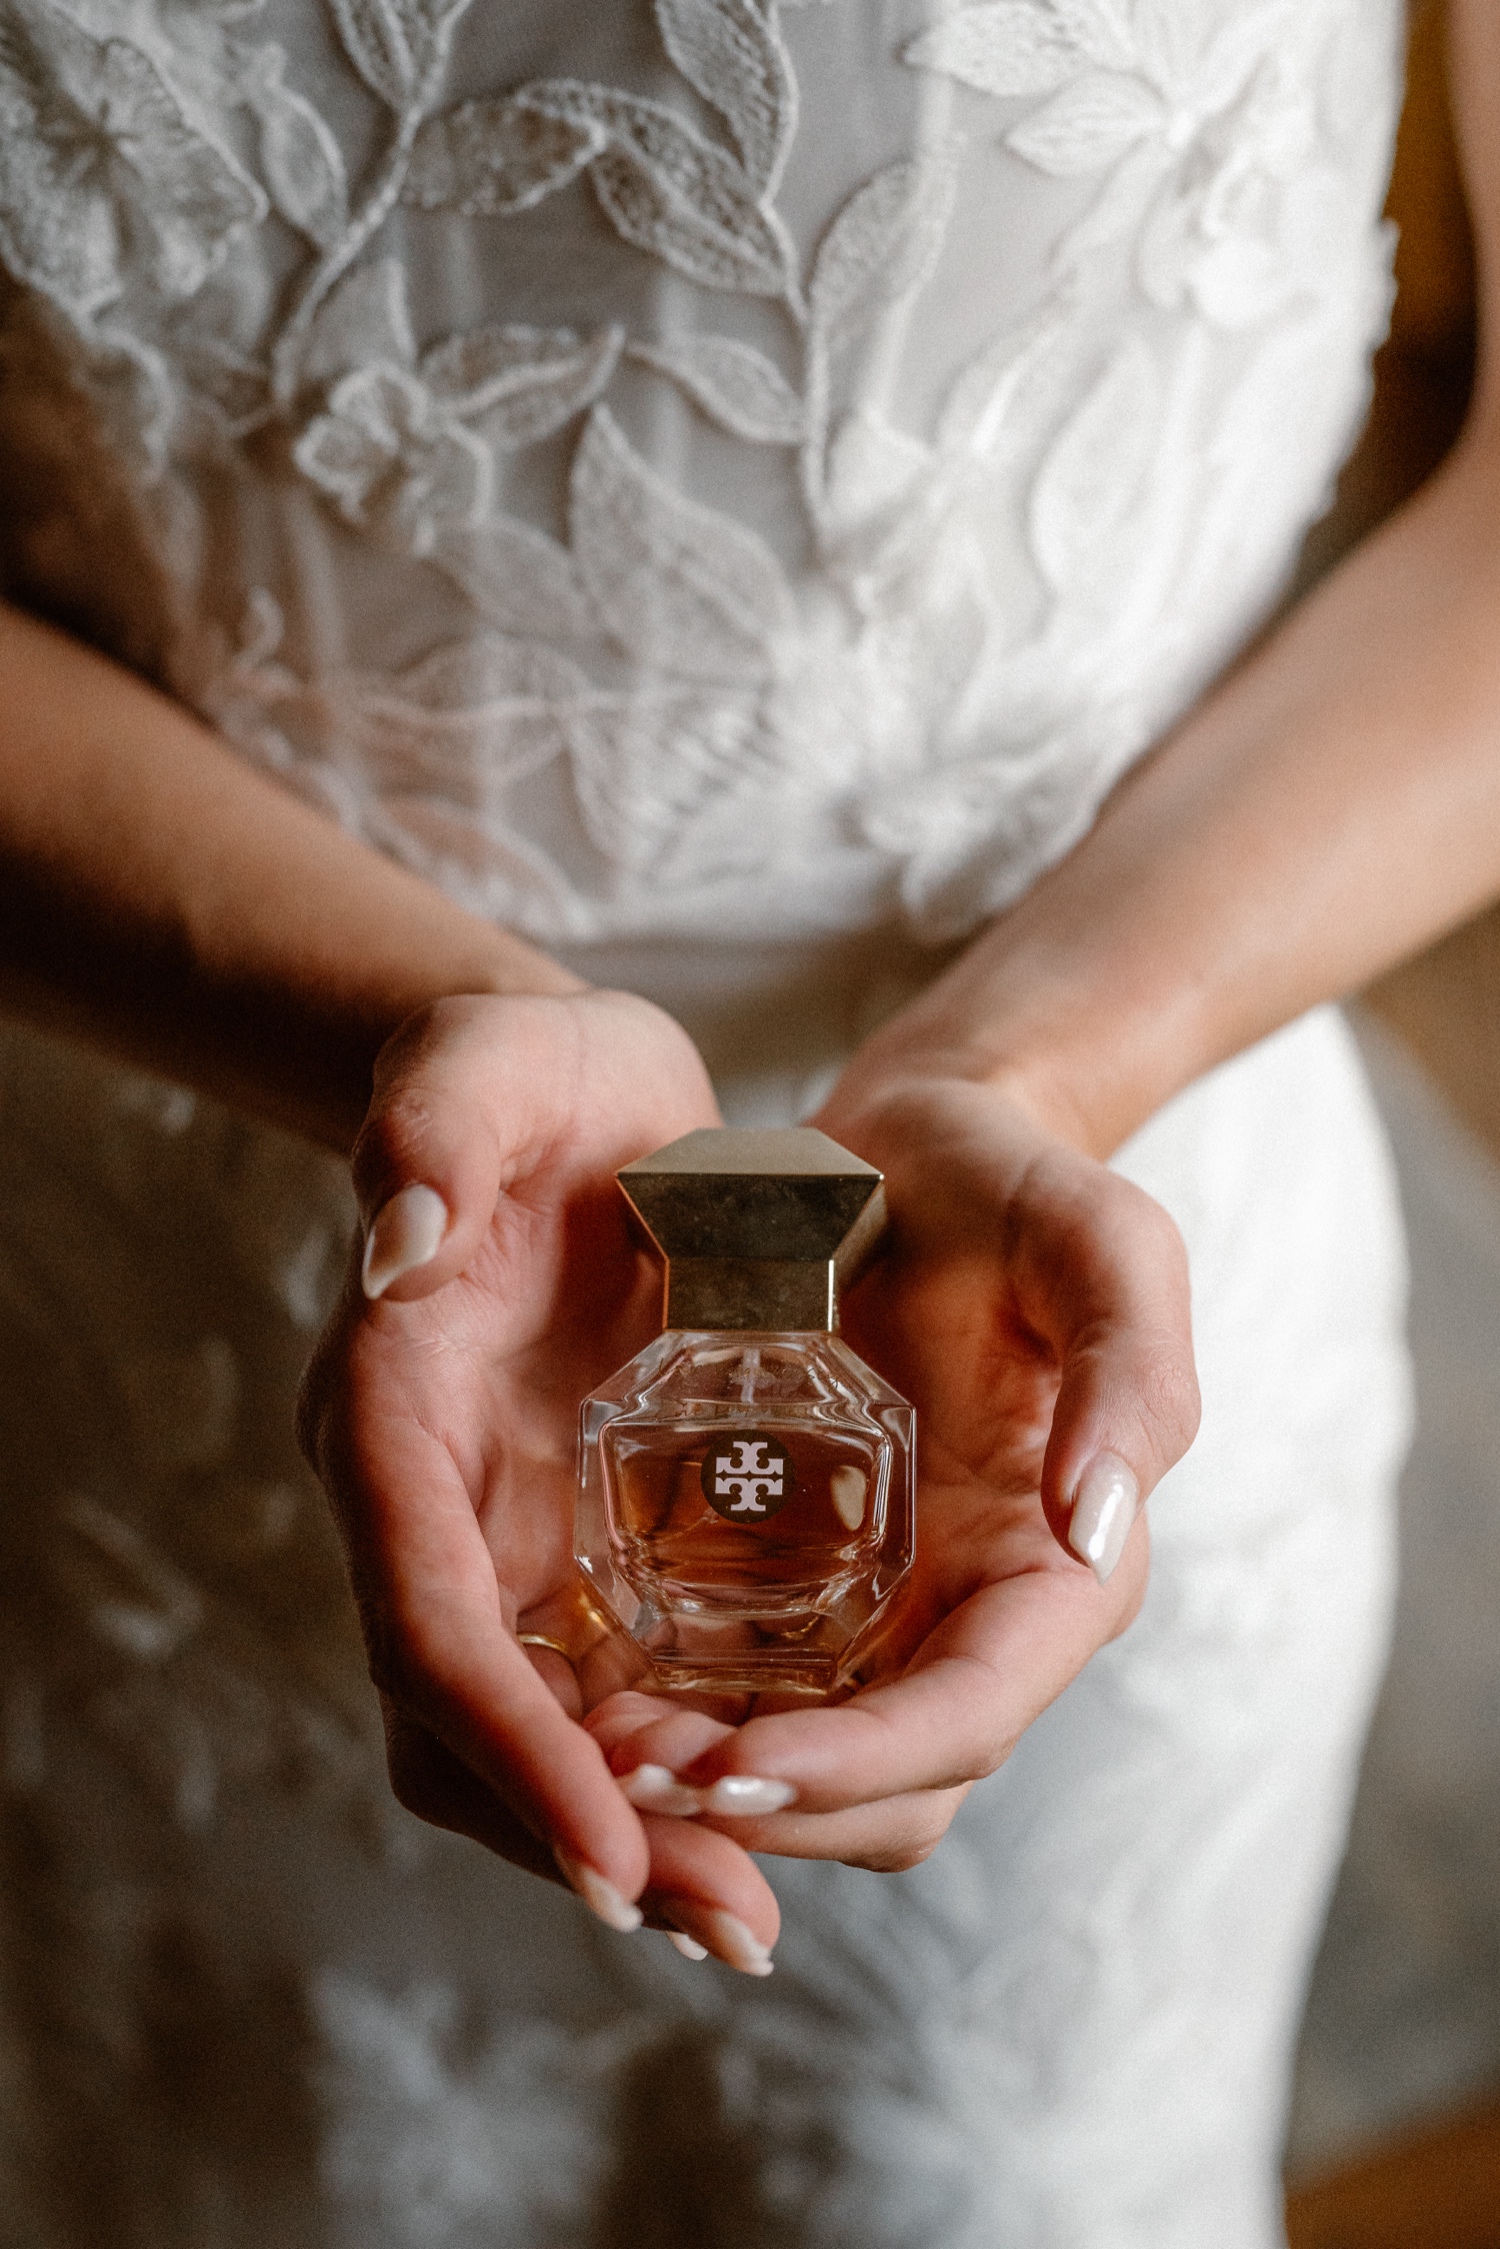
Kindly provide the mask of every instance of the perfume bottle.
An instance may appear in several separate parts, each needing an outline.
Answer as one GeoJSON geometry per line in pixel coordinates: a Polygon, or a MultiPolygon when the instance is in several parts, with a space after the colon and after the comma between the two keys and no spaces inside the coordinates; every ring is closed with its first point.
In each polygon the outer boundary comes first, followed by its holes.
{"type": "Polygon", "coordinates": [[[619,1172],[619,1186],[666,1261],[664,1332],[582,1406],[576,1556],[595,1590],[651,1662],[658,1687],[824,1699],[846,1689],[876,1620],[910,1569],[913,1543],[914,1409],[838,1339],[838,1294],[871,1249],[884,1219],[882,1175],[814,1129],[695,1131],[619,1172]]]}

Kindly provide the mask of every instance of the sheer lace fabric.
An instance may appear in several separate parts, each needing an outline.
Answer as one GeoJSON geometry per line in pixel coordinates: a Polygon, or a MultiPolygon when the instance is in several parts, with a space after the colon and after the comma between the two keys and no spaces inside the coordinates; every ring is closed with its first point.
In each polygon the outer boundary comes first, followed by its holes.
{"type": "MultiPolygon", "coordinates": [[[[0,440],[10,589],[174,687],[268,768],[465,901],[677,1006],[720,1072],[730,1114],[791,1118],[859,1036],[1083,831],[1111,783],[1266,613],[1357,415],[1389,285],[1379,210],[1394,98],[1397,10],[1379,0],[629,0],[591,9],[550,0],[6,0],[0,11],[0,440]]],[[[341,1258],[350,1212],[331,1166],[193,1101],[11,1035],[0,1051],[0,1321],[6,1817],[4,2204],[26,2249],[579,2249],[652,2239],[873,2249],[1268,2249],[1285,2048],[1382,1644],[1389,1576],[1388,1483],[1403,1429],[1399,1245],[1380,1140],[1339,1025],[1318,1016],[1192,1091],[1121,1159],[1179,1215],[1193,1254],[1208,1416],[1199,1446],[1158,1497],[1149,1607],[971,1801],[939,1858],[907,1878],[783,1866],[784,1964],[764,1988],[595,1931],[573,1906],[393,1808],[331,1542],[287,1436],[295,1374],[341,1258]]]]}
{"type": "MultiPolygon", "coordinates": [[[[897,917],[948,935],[1013,896],[1077,837],[1113,780],[1264,613],[1364,400],[1366,354],[1387,306],[1387,251],[1377,219],[1390,127],[1395,8],[1343,0],[1015,0],[960,6],[693,0],[595,10],[400,0],[205,5],[12,0],[0,78],[6,123],[0,249],[21,284],[10,349],[86,398],[69,445],[44,462],[17,566],[32,598],[92,608],[100,570],[71,527],[100,513],[100,470],[119,488],[110,528],[155,578],[158,608],[125,637],[256,755],[471,902],[549,941],[663,933],[797,936],[897,917]]],[[[16,449],[37,445],[27,381],[15,384],[16,449]]]]}

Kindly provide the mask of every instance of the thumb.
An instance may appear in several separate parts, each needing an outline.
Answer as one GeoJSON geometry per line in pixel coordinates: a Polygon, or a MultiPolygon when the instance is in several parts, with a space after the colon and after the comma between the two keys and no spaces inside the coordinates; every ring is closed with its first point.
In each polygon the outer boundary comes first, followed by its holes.
{"type": "Polygon", "coordinates": [[[695,1127],[718,1122],[717,1106],[704,1064],[682,1026],[647,1000],[625,992],[585,990],[575,994],[450,997],[433,1002],[405,1022],[376,1059],[373,1100],[352,1157],[353,1180],[365,1226],[362,1275],[366,1297],[405,1301],[432,1294],[464,1270],[484,1237],[502,1196],[546,1173],[549,1199],[594,1194],[618,1212],[611,1177],[623,1164],[695,1127]]]}
{"type": "Polygon", "coordinates": [[[1109,1173],[1095,1173],[1094,1207],[1083,1226],[1075,1209],[1073,1231],[1090,1242],[1052,1340],[1063,1363],[1041,1484],[1043,1508],[1058,1544],[1092,1569],[1101,1584],[1111,1575],[1139,1512],[1156,1483],[1190,1446],[1198,1427],[1199,1397],[1193,1359],[1187,1261],[1181,1238],[1168,1215],[1139,1189],[1109,1173]]]}
{"type": "Polygon", "coordinates": [[[403,1024],[378,1057],[372,1101],[352,1156],[352,1178],[365,1227],[360,1279],[367,1300],[409,1301],[435,1292],[463,1270],[486,1233],[501,1194],[555,1138],[559,1114],[559,1078],[568,1068],[563,1018],[557,1001],[447,998],[426,1007],[403,1024]]]}

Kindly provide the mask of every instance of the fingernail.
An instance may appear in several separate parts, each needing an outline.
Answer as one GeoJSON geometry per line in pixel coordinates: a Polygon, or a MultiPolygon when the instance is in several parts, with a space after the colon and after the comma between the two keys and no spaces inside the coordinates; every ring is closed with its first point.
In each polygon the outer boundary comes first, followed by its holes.
{"type": "Polygon", "coordinates": [[[699,1795],[702,1809],[725,1816],[767,1815],[785,1808],[796,1800],[796,1788],[784,1780],[744,1775],[723,1776],[699,1795]]]}
{"type": "Polygon", "coordinates": [[[682,1934],[739,1972],[760,1978],[771,1974],[774,1964],[769,1949],[760,1943],[744,1923],[726,1911],[709,1907],[700,1900],[676,1896],[661,1900],[663,1914],[679,1925],[682,1934]]]}
{"type": "Polygon", "coordinates": [[[380,1209],[369,1228],[362,1261],[362,1284],[366,1298],[377,1301],[397,1279],[429,1262],[436,1254],[448,1227],[449,1215],[446,1204],[436,1191],[422,1184],[412,1184],[399,1191],[380,1209]]]}
{"type": "Polygon", "coordinates": [[[1076,1488],[1068,1538],[1069,1547],[1089,1564],[1101,1586],[1108,1580],[1119,1560],[1139,1509],[1139,1484],[1131,1468],[1116,1455],[1103,1451],[1088,1464],[1076,1488]]]}
{"type": "Polygon", "coordinates": [[[554,1858],[567,1883],[596,1916],[607,1926],[621,1933],[629,1933],[641,1927],[643,1916],[639,1907],[629,1901],[594,1868],[554,1847],[554,1858]]]}
{"type": "Polygon", "coordinates": [[[667,1931],[669,1941],[684,1958],[694,1961],[701,1961],[709,1956],[708,1949],[685,1934],[677,1931],[667,1931]]]}
{"type": "Polygon", "coordinates": [[[703,1809],[703,1793],[681,1783],[668,1768],[653,1764],[642,1764],[626,1775],[618,1777],[618,1787],[635,1809],[677,1817],[692,1817],[703,1809]]]}

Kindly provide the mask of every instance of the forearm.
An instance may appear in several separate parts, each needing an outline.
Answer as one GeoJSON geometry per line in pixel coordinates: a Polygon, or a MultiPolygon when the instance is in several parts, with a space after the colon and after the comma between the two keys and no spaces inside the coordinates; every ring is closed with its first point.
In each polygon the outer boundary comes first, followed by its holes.
{"type": "Polygon", "coordinates": [[[1500,446],[1480,430],[1422,495],[1351,558],[1118,789],[1085,842],[986,933],[920,1003],[879,1039],[860,1067],[898,1068],[911,1058],[1021,1087],[1087,1148],[1106,1153],[1186,1082],[1317,1002],[1346,994],[1500,892],[1500,446]]]}
{"type": "Polygon", "coordinates": [[[243,762],[206,725],[120,667],[23,615],[0,607],[0,1004],[343,1149],[349,1145],[367,1103],[373,1058],[394,1027],[425,1001],[454,992],[568,992],[578,981],[527,945],[460,909],[430,885],[369,849],[243,762]]]}

